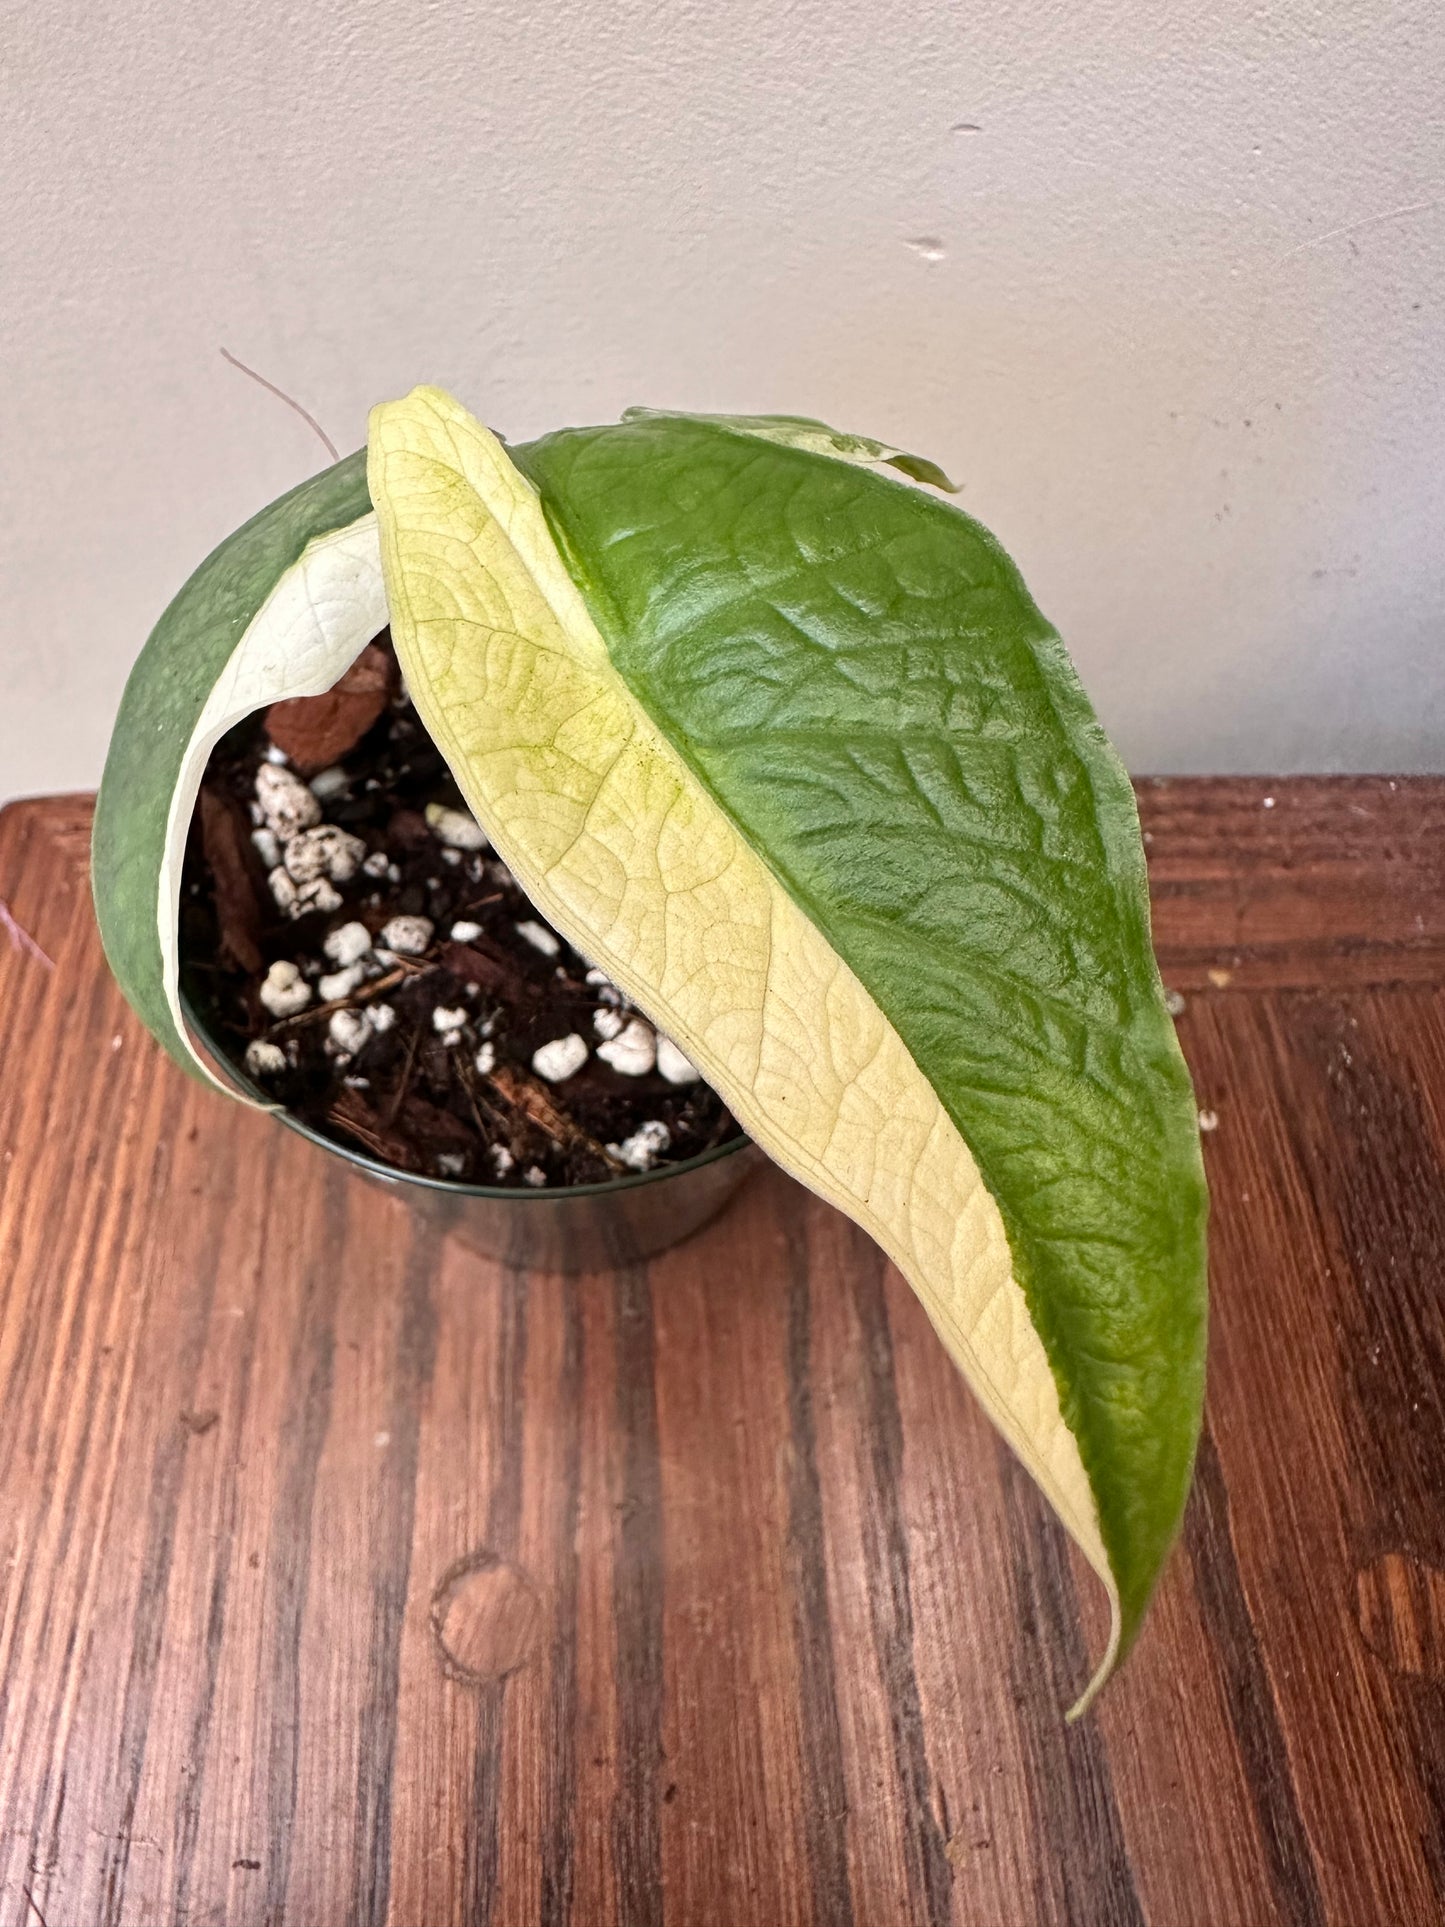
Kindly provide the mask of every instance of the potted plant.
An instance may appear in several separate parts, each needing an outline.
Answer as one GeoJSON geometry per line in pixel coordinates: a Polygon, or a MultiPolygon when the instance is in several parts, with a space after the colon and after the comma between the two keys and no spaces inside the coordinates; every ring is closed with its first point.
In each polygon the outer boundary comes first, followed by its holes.
{"type": "MultiPolygon", "coordinates": [[[[1206,1201],[1193,1096],[1151,952],[1144,859],[1132,792],[1062,648],[994,539],[924,485],[948,486],[931,463],[810,421],[650,413],[509,448],[440,390],[422,389],[373,411],[368,447],[272,504],[213,554],[164,614],[127,686],[98,804],[93,861],[97,906],[111,966],[144,1022],[190,1071],[215,1078],[187,1028],[179,940],[186,845],[200,781],[218,744],[273,704],[324,696],[388,629],[411,706],[454,785],[459,855],[503,864],[545,930],[714,1093],[756,1146],[863,1225],[907,1276],[951,1355],[1106,1585],[1112,1633],[1082,1708],[1132,1642],[1184,1508],[1203,1396],[1206,1201]]],[[[277,807],[255,829],[298,836],[295,792],[254,765],[277,807]]],[[[320,837],[281,870],[297,890],[334,871],[320,837]]],[[[402,970],[401,945],[368,928],[372,968],[402,970]]],[[[742,1151],[654,1184],[655,1195],[740,1159],[742,1151]]],[[[543,1189],[492,1200],[519,1223],[543,1189]]],[[[399,1182],[447,1195],[447,1180],[416,1171],[399,1182]]],[[[342,845],[340,869],[383,856],[342,845]]]]}

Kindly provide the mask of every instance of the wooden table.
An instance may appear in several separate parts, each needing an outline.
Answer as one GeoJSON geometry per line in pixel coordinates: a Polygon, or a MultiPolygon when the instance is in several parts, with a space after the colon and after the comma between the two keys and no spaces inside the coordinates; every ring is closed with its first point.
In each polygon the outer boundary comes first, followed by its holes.
{"type": "Polygon", "coordinates": [[[55,966],[0,941],[0,1708],[0,1923],[77,1927],[356,1923],[723,1927],[1016,1927],[1404,1927],[1445,1917],[1445,782],[1210,780],[1143,784],[1165,977],[1188,996],[1179,1026],[1212,1130],[1214,1316],[1208,1419],[1185,1531],[1137,1655],[1088,1720],[1061,1720],[1102,1634],[1101,1602],[1035,1494],[982,1421],[902,1284],[850,1224],[773,1174],[698,1239],[642,1269],[563,1280],[483,1264],[273,1124],[193,1088],[152,1049],[104,975],[85,890],[87,800],[24,802],[0,816],[0,893],[55,966]]]}

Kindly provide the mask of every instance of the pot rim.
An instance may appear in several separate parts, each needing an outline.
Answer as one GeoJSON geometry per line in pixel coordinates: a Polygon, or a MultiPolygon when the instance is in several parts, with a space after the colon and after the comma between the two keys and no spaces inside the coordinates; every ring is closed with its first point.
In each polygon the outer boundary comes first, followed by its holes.
{"type": "Polygon", "coordinates": [[[391,1183],[415,1185],[447,1195],[530,1205],[566,1200],[613,1196],[690,1174],[752,1145],[753,1140],[740,1128],[737,1136],[681,1162],[592,1184],[541,1188],[489,1186],[461,1180],[404,1171],[358,1149],[338,1143],[277,1103],[225,1053],[183,989],[180,998],[187,1022],[227,1076],[278,1121],[307,1140],[376,1177],[391,1183]]]}

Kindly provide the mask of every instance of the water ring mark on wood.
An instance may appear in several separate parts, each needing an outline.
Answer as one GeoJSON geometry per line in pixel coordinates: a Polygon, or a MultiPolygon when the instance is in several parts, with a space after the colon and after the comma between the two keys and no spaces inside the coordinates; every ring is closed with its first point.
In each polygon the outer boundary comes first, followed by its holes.
{"type": "Polygon", "coordinates": [[[433,1591],[429,1618],[441,1664],[450,1678],[470,1686],[483,1686],[510,1676],[528,1663],[536,1649],[544,1615],[543,1600],[532,1578],[521,1568],[486,1548],[460,1558],[445,1572],[433,1591]]]}

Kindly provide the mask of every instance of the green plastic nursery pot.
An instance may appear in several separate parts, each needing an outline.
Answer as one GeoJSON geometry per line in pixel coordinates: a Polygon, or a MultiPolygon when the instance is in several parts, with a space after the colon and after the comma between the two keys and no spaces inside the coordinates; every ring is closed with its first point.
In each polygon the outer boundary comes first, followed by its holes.
{"type": "MultiPolygon", "coordinates": [[[[686,1161],[604,1183],[544,1191],[491,1187],[404,1172],[325,1136],[284,1108],[271,1112],[285,1126],[407,1202],[410,1208],[481,1256],[534,1270],[574,1273],[639,1263],[679,1243],[709,1223],[768,1161],[757,1145],[742,1135],[686,1161]]],[[[189,999],[184,1006],[190,1028],[242,1090],[268,1107],[272,1099],[227,1059],[217,1038],[189,999]]]]}

